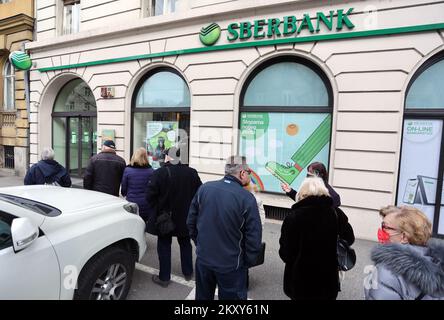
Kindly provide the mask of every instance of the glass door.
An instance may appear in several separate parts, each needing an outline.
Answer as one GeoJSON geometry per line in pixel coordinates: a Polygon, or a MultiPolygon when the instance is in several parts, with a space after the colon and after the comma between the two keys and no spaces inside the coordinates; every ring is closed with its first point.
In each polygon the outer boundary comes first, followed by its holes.
{"type": "Polygon", "coordinates": [[[80,123],[78,117],[69,117],[69,122],[68,120],[69,125],[68,130],[69,134],[68,135],[69,139],[68,144],[68,154],[69,152],[68,160],[69,158],[68,166],[70,175],[80,175],[79,170],[79,153],[81,149],[79,142],[79,134],[80,130],[79,129],[80,123]]]}
{"type": "Polygon", "coordinates": [[[82,176],[87,166],[89,160],[97,151],[97,118],[93,117],[68,117],[69,126],[68,127],[68,156],[69,162],[67,166],[70,174],[74,176],[82,176]]]}
{"type": "Polygon", "coordinates": [[[93,117],[82,117],[80,125],[82,134],[81,139],[80,164],[79,168],[81,168],[79,174],[82,176],[87,166],[88,162],[91,157],[97,153],[97,118],[93,117]]]}

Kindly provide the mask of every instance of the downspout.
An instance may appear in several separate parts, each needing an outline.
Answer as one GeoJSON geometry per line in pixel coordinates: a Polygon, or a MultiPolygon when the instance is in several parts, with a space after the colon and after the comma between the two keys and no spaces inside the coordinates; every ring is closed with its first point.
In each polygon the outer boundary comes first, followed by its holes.
{"type": "MultiPolygon", "coordinates": [[[[26,168],[25,174],[29,167],[30,163],[30,85],[29,81],[30,77],[29,75],[30,73],[29,69],[24,71],[24,79],[25,95],[25,99],[27,115],[27,120],[28,125],[27,132],[27,146],[26,159],[25,170],[26,168]]],[[[25,52],[25,44],[27,41],[22,43],[21,48],[22,51],[25,52]]]]}

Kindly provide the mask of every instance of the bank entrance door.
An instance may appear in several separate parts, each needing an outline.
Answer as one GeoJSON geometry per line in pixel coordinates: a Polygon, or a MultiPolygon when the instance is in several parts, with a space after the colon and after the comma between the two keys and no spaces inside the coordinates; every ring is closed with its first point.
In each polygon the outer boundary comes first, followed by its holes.
{"type": "Polygon", "coordinates": [[[87,166],[89,160],[93,155],[97,153],[97,113],[96,102],[93,94],[87,84],[80,79],[74,79],[66,84],[61,90],[56,99],[52,115],[52,143],[55,154],[55,159],[67,169],[71,176],[78,177],[82,177],[87,166]]]}
{"type": "Polygon", "coordinates": [[[68,140],[67,157],[68,161],[67,168],[69,171],[70,175],[82,177],[89,160],[96,153],[97,147],[97,118],[93,117],[68,117],[68,140]]]}

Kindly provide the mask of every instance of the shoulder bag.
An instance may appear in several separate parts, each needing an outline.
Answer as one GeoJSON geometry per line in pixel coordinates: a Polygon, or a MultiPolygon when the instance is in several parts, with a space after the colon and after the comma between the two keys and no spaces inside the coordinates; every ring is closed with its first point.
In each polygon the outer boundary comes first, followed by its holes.
{"type": "MultiPolygon", "coordinates": [[[[338,232],[337,241],[337,251],[338,269],[341,271],[347,271],[351,269],[355,266],[356,260],[356,254],[354,249],[350,246],[346,240],[341,238],[339,233],[338,232]]],[[[338,224],[338,231],[339,229],[339,221],[337,213],[335,209],[335,214],[337,218],[338,224]]]]}

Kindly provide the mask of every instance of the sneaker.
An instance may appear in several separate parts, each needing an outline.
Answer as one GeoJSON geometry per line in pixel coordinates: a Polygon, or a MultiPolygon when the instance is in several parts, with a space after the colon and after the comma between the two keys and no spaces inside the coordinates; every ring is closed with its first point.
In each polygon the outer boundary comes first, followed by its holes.
{"type": "Polygon", "coordinates": [[[168,287],[168,286],[170,282],[170,280],[166,281],[161,280],[157,275],[153,275],[152,277],[152,281],[160,286],[164,288],[168,287]]]}
{"type": "Polygon", "coordinates": [[[184,275],[184,279],[187,281],[188,281],[192,280],[192,276],[194,275],[191,274],[189,275],[184,275]]]}
{"type": "Polygon", "coordinates": [[[285,166],[275,162],[271,161],[266,163],[266,169],[277,178],[281,181],[288,184],[289,185],[293,184],[292,183],[300,173],[295,167],[285,166]]]}

